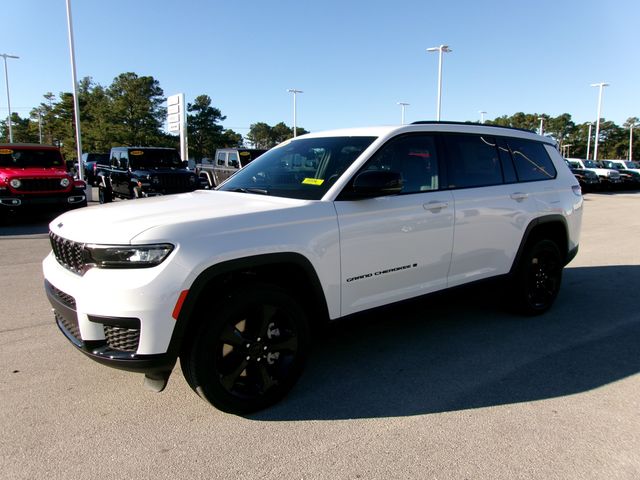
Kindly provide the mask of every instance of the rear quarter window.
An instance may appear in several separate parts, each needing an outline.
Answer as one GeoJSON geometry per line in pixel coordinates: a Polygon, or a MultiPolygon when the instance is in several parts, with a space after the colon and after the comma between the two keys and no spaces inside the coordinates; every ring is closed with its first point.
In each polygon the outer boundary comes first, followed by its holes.
{"type": "Polygon", "coordinates": [[[555,178],[557,173],[552,161],[542,143],[520,139],[510,138],[508,141],[518,178],[520,182],[547,180],[555,178]]]}

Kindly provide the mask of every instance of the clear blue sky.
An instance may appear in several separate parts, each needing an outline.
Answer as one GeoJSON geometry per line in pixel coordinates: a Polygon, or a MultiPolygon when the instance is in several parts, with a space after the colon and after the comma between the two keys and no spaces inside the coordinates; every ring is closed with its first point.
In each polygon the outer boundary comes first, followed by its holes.
{"type": "MultiPolygon", "coordinates": [[[[595,121],[598,91],[589,84],[605,81],[611,84],[604,92],[603,117],[620,125],[630,116],[640,116],[640,36],[640,0],[441,1],[417,0],[377,1],[326,0],[313,2],[283,0],[263,1],[72,0],[78,78],[90,76],[98,83],[107,87],[118,74],[129,71],[157,78],[166,96],[184,91],[187,101],[206,93],[227,118],[223,125],[245,135],[253,122],[292,123],[292,100],[287,87],[305,91],[298,98],[298,125],[312,131],[344,127],[400,123],[399,101],[411,103],[406,112],[406,122],[435,118],[438,56],[424,49],[446,43],[453,51],[444,57],[442,120],[479,120],[479,110],[487,111],[486,119],[517,113],[571,114],[575,122],[595,121]]],[[[12,109],[25,118],[46,92],[72,91],[65,0],[8,0],[3,2],[0,52],[22,57],[8,62],[12,109]]],[[[0,77],[0,116],[6,116],[7,106],[4,77],[0,77]]]]}

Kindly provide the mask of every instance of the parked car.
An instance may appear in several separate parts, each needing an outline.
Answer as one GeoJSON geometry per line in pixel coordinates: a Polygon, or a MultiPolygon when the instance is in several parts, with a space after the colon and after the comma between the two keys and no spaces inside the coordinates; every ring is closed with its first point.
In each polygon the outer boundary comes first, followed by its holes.
{"type": "Polygon", "coordinates": [[[603,168],[614,169],[619,172],[622,180],[622,188],[630,188],[634,189],[640,187],[640,169],[636,163],[622,160],[603,160],[598,162],[603,168]]]}
{"type": "Polygon", "coordinates": [[[583,192],[587,192],[594,191],[600,189],[600,180],[597,174],[593,171],[586,169],[580,167],[580,163],[573,161],[566,161],[567,164],[577,180],[578,180],[583,192]]]}
{"type": "Polygon", "coordinates": [[[293,387],[304,367],[312,338],[323,323],[370,309],[483,280],[500,280],[510,304],[526,315],[542,314],[552,306],[560,290],[563,267],[575,257],[579,247],[583,202],[581,188],[550,139],[520,130],[482,125],[420,122],[411,125],[340,130],[302,135],[272,148],[216,188],[63,214],[50,224],[51,254],[43,261],[45,288],[61,333],[81,352],[100,363],[145,374],[145,384],[155,391],[163,390],[178,358],[188,384],[216,407],[229,412],[248,413],[274,404],[293,387]]]}
{"type": "Polygon", "coordinates": [[[156,147],[115,147],[111,149],[109,165],[99,165],[97,169],[99,196],[99,203],[109,203],[114,198],[131,199],[166,195],[176,193],[190,192],[200,187],[200,182],[195,173],[186,169],[186,162],[182,162],[176,149],[156,147]]]}
{"type": "Polygon", "coordinates": [[[73,175],[67,170],[67,165],[59,148],[52,146],[36,144],[12,144],[0,144],[0,214],[31,209],[51,209],[66,210],[87,205],[85,192],[86,184],[81,181],[75,180],[73,175]]]}
{"type": "Polygon", "coordinates": [[[210,188],[220,184],[240,169],[244,167],[264,153],[267,150],[259,149],[235,148],[224,148],[222,149],[217,149],[215,155],[215,159],[204,159],[196,165],[196,171],[200,178],[205,179],[210,188]]]}
{"type": "Polygon", "coordinates": [[[96,186],[98,181],[97,172],[99,166],[105,166],[109,165],[109,160],[110,158],[109,153],[83,153],[82,158],[84,180],[90,185],[96,186]]]}
{"type": "Polygon", "coordinates": [[[603,166],[592,160],[587,160],[571,158],[566,160],[578,165],[580,169],[589,170],[597,174],[601,183],[602,188],[605,189],[612,190],[621,186],[622,184],[622,179],[617,169],[604,168],[603,166]]]}

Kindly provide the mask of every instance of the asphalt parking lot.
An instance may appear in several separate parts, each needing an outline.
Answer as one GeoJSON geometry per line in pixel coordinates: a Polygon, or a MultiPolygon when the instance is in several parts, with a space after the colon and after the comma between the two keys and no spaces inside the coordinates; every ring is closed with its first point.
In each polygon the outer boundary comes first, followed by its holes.
{"type": "Polygon", "coordinates": [[[41,260],[49,251],[45,216],[0,227],[0,423],[0,477],[13,479],[126,478],[315,479],[639,479],[640,473],[640,197],[639,193],[587,194],[580,252],[565,271],[562,290],[553,311],[539,318],[521,318],[504,311],[492,291],[462,291],[391,308],[334,325],[315,348],[304,376],[291,394],[274,408],[245,418],[225,414],[204,403],[189,388],[177,367],[164,393],[154,394],[142,389],[142,376],[102,367],[76,352],[56,327],[42,288],[41,260]]]}

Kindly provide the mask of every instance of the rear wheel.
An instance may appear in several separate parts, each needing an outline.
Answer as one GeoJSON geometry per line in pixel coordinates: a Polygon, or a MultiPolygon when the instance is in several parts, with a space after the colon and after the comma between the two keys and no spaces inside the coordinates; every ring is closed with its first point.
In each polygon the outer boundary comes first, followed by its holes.
{"type": "Polygon", "coordinates": [[[200,324],[188,347],[181,356],[181,364],[185,377],[192,388],[202,397],[219,409],[227,412],[244,414],[263,409],[279,401],[293,386],[302,372],[308,351],[309,335],[307,315],[289,293],[275,286],[262,284],[255,284],[237,290],[224,297],[221,308],[212,312],[201,312],[200,324]]]}
{"type": "Polygon", "coordinates": [[[513,295],[515,307],[522,313],[528,315],[536,315],[546,312],[553,304],[559,292],[562,276],[563,264],[560,249],[554,241],[543,239],[532,242],[526,249],[518,268],[513,295]]]}
{"type": "Polygon", "coordinates": [[[99,203],[101,204],[110,203],[112,200],[112,193],[111,189],[101,186],[99,186],[98,189],[99,203]]]}

